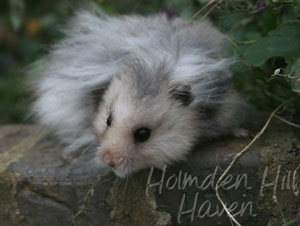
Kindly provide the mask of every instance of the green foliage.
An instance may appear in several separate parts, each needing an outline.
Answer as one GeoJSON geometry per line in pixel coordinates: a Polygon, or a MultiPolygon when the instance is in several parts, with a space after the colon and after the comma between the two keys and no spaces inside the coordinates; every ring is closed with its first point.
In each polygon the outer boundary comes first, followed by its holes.
{"type": "Polygon", "coordinates": [[[13,122],[23,122],[27,115],[28,109],[28,94],[25,92],[23,84],[24,84],[22,77],[18,76],[12,75],[12,77],[0,77],[0,114],[0,123],[13,122]]]}
{"type": "MultiPolygon", "coordinates": [[[[282,1],[260,0],[258,1],[247,1],[247,4],[243,1],[224,1],[216,6],[215,15],[212,16],[216,24],[225,31],[229,35],[228,42],[225,46],[230,56],[238,56],[238,60],[232,67],[235,77],[236,85],[259,109],[270,110],[283,101],[292,98],[297,100],[296,106],[299,106],[299,68],[300,46],[300,1],[282,1]],[[278,73],[275,73],[276,69],[278,73]]],[[[290,111],[295,111],[295,104],[291,106],[290,111]]]]}
{"type": "Polygon", "coordinates": [[[264,64],[267,60],[273,57],[283,57],[287,63],[291,63],[300,56],[300,21],[296,21],[294,22],[290,22],[286,23],[274,30],[268,33],[266,37],[261,38],[257,40],[247,48],[244,54],[245,63],[255,66],[260,66],[264,64]]]}
{"type": "Polygon", "coordinates": [[[50,1],[43,1],[39,2],[31,0],[9,0],[0,2],[0,91],[0,124],[5,123],[14,123],[27,122],[28,118],[29,99],[30,95],[25,86],[25,74],[26,66],[45,53],[46,46],[61,36],[58,30],[58,25],[62,23],[67,14],[67,2],[58,0],[50,1]]]}
{"type": "MultiPolygon", "coordinates": [[[[235,56],[237,60],[232,67],[237,88],[249,98],[259,109],[270,110],[283,101],[292,98],[299,100],[300,86],[300,6],[300,0],[217,0],[213,2],[209,0],[159,0],[149,1],[143,0],[139,1],[131,0],[93,0],[105,11],[110,14],[117,14],[134,13],[149,14],[157,12],[162,9],[173,15],[179,15],[189,20],[198,10],[207,5],[194,20],[202,20],[206,13],[216,26],[228,35],[228,39],[224,46],[229,56],[235,56]]],[[[26,66],[45,53],[48,46],[60,38],[59,28],[76,7],[83,3],[91,2],[86,0],[77,1],[71,0],[66,1],[54,0],[50,1],[16,0],[0,1],[0,123],[22,122],[26,121],[30,95],[24,86],[24,70],[26,66]]],[[[294,112],[294,105],[289,109],[294,112]]],[[[296,106],[300,107],[299,101],[296,106]]]]}

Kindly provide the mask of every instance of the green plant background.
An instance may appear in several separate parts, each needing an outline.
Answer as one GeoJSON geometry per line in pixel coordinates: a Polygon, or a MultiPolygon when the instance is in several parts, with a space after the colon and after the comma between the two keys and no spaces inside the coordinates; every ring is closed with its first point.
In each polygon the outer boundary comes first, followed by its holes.
{"type": "MultiPolygon", "coordinates": [[[[223,44],[229,56],[235,56],[236,60],[232,67],[236,86],[258,109],[270,111],[282,101],[292,98],[296,100],[286,110],[292,116],[299,107],[300,79],[300,0],[219,0],[212,1],[206,0],[157,0],[151,1],[141,0],[137,1],[129,0],[97,0],[96,4],[109,14],[115,15],[129,13],[150,14],[165,11],[173,15],[179,15],[188,20],[200,9],[207,4],[209,4],[195,20],[211,19],[218,28],[227,34],[229,39],[223,44]]],[[[59,28],[76,9],[82,5],[89,4],[93,1],[57,0],[48,1],[18,0],[0,1],[0,124],[31,122],[27,114],[32,94],[25,88],[25,72],[28,65],[46,53],[49,46],[61,37],[59,28]]]]}

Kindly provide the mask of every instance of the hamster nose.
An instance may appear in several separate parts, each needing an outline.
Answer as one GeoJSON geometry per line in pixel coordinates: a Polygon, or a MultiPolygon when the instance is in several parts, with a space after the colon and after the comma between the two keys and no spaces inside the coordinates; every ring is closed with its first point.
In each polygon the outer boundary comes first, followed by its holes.
{"type": "Polygon", "coordinates": [[[103,158],[105,163],[109,166],[113,168],[115,167],[115,164],[112,158],[112,157],[111,153],[107,152],[105,154],[104,152],[103,158]]]}

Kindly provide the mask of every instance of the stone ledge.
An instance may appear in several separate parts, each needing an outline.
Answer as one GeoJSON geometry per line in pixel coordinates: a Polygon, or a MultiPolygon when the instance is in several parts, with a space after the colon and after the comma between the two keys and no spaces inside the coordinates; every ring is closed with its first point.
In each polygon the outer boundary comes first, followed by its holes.
{"type": "MultiPolygon", "coordinates": [[[[225,169],[234,154],[241,150],[251,139],[243,139],[223,138],[203,144],[199,144],[191,155],[188,161],[180,163],[163,171],[155,169],[142,171],[125,180],[117,179],[108,169],[95,169],[81,162],[70,164],[62,160],[60,156],[62,148],[54,137],[29,124],[18,126],[5,126],[0,128],[0,226],[11,226],[15,225],[28,226],[34,225],[55,226],[75,225],[80,226],[111,226],[122,225],[127,226],[204,225],[231,225],[229,220],[215,196],[214,185],[221,172],[225,169]],[[193,179],[193,183],[185,178],[193,179]]],[[[220,190],[222,197],[242,225],[269,226],[283,225],[282,214],[289,220],[296,217],[300,199],[296,189],[300,189],[299,172],[300,157],[297,152],[289,153],[294,144],[299,144],[299,140],[291,128],[281,122],[274,121],[264,134],[237,163],[225,179],[220,190]],[[271,185],[261,190],[263,180],[267,183],[274,182],[277,177],[277,186],[271,185]],[[276,204],[273,197],[274,188],[278,188],[275,192],[278,203],[276,204]],[[293,190],[293,175],[296,185],[293,190]]]]}

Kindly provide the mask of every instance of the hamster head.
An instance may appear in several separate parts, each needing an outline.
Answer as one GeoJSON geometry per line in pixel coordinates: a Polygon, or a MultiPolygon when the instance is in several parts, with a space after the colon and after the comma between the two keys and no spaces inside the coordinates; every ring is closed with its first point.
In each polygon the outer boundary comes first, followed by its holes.
{"type": "Polygon", "coordinates": [[[117,176],[124,177],[134,171],[152,166],[161,168],[166,164],[170,164],[179,160],[183,160],[193,143],[197,133],[196,113],[193,109],[193,96],[190,85],[178,83],[174,82],[165,70],[159,69],[155,72],[134,66],[130,69],[124,70],[117,75],[113,77],[108,88],[103,96],[95,115],[93,126],[96,134],[100,142],[100,145],[97,150],[96,159],[104,162],[111,167],[117,176]]]}

